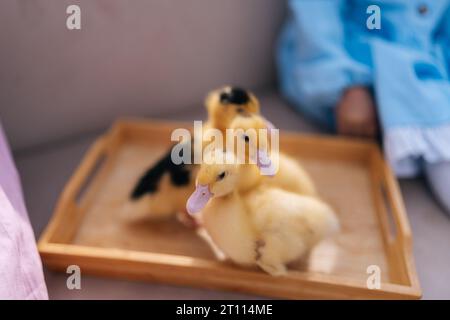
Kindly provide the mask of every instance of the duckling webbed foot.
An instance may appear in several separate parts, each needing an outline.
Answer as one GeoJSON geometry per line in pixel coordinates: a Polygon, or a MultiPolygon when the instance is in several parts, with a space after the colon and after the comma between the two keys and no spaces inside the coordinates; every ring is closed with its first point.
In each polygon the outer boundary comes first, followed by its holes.
{"type": "Polygon", "coordinates": [[[205,229],[201,227],[200,226],[197,230],[197,235],[199,236],[208,243],[214,254],[217,260],[221,261],[222,262],[227,260],[227,256],[225,254],[213,241],[205,229]]]}
{"type": "MultiPolygon", "coordinates": [[[[282,263],[278,263],[275,261],[267,261],[268,256],[266,250],[267,252],[267,246],[266,241],[260,239],[255,242],[255,256],[256,264],[262,269],[266,272],[273,276],[278,276],[285,275],[287,272],[286,266],[282,263]]],[[[271,260],[276,260],[273,256],[271,260]]]]}
{"type": "Polygon", "coordinates": [[[287,274],[287,269],[285,265],[281,264],[269,264],[263,261],[256,261],[257,265],[266,272],[273,276],[282,276],[287,274]]]}

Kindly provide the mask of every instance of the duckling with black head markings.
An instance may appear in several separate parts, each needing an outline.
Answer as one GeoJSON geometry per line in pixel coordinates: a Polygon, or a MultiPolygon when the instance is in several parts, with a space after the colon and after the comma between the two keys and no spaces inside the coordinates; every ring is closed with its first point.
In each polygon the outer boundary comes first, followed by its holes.
{"type": "Polygon", "coordinates": [[[212,91],[206,96],[205,103],[208,115],[208,120],[204,128],[215,128],[220,130],[224,133],[236,116],[248,114],[259,114],[260,110],[260,105],[258,100],[253,93],[238,87],[230,86],[226,86],[212,91]]]}
{"type": "MultiPolygon", "coordinates": [[[[210,161],[202,164],[197,174],[196,189],[187,202],[187,211],[194,216],[201,211],[200,217],[202,225],[214,243],[226,256],[239,265],[248,266],[256,265],[272,275],[282,275],[287,272],[286,265],[303,257],[320,241],[338,231],[338,221],[333,211],[328,205],[314,197],[305,196],[283,190],[263,183],[245,192],[239,190],[241,176],[240,165],[232,161],[227,163],[210,161]]],[[[234,153],[225,153],[227,159],[235,159],[234,153]]]]}

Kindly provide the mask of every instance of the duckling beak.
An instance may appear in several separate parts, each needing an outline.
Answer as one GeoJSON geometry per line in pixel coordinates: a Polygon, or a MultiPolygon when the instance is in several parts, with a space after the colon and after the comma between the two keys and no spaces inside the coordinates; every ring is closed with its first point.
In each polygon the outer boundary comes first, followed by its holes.
{"type": "MultiPolygon", "coordinates": [[[[272,177],[276,174],[275,169],[272,165],[272,162],[267,152],[261,149],[257,149],[257,156],[256,163],[262,175],[270,176],[272,177]]],[[[271,122],[264,118],[268,134],[270,134],[272,129],[273,130],[277,128],[271,122]]]]}
{"type": "Polygon", "coordinates": [[[264,150],[260,149],[258,149],[257,152],[257,164],[258,168],[263,169],[271,166],[271,160],[269,156],[264,150]]]}
{"type": "Polygon", "coordinates": [[[275,175],[275,171],[273,165],[272,167],[272,162],[268,154],[264,150],[258,149],[257,152],[257,159],[256,163],[262,175],[273,176],[275,175]]]}
{"type": "Polygon", "coordinates": [[[213,195],[210,191],[208,185],[204,185],[198,184],[195,191],[193,193],[189,198],[186,205],[187,212],[191,215],[197,213],[202,210],[213,195]]]}

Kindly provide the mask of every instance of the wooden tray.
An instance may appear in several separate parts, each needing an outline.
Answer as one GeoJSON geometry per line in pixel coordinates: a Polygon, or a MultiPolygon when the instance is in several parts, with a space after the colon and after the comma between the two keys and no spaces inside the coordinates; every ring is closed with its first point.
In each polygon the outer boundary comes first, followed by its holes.
{"type": "Polygon", "coordinates": [[[342,231],[334,240],[327,240],[314,249],[308,262],[282,277],[273,277],[261,271],[244,269],[231,264],[216,261],[209,247],[192,231],[176,221],[127,223],[119,217],[131,189],[139,175],[168,149],[172,129],[182,127],[189,128],[190,124],[135,120],[117,121],[110,131],[95,142],[66,186],[59,200],[53,217],[39,241],[38,247],[45,265],[51,269],[66,271],[68,265],[79,265],[83,273],[210,288],[223,289],[284,298],[377,298],[388,299],[419,298],[421,294],[413,258],[411,231],[397,183],[375,144],[353,140],[282,132],[280,136],[280,149],[297,158],[311,174],[322,197],[337,211],[341,224],[342,231]],[[367,267],[377,265],[381,271],[381,289],[367,289],[367,267]]]}

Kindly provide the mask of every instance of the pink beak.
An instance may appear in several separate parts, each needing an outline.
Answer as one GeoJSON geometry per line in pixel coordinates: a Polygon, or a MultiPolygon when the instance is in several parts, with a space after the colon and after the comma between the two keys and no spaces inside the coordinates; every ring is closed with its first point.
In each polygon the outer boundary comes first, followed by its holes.
{"type": "Polygon", "coordinates": [[[269,156],[264,150],[258,149],[257,152],[257,165],[260,169],[262,168],[266,168],[271,166],[271,160],[269,156]]]}
{"type": "MultiPolygon", "coordinates": [[[[272,162],[267,152],[261,149],[257,149],[257,156],[256,163],[258,167],[263,175],[274,176],[275,174],[272,169],[272,162]]],[[[269,135],[271,131],[271,130],[275,129],[275,127],[271,122],[266,119],[265,119],[267,131],[269,135]]]]}
{"type": "Polygon", "coordinates": [[[186,205],[187,212],[191,215],[197,213],[203,209],[213,195],[209,190],[209,186],[208,185],[204,185],[198,184],[200,185],[197,185],[196,189],[189,198],[186,205]]]}
{"type": "Polygon", "coordinates": [[[258,149],[257,154],[257,159],[256,163],[262,175],[273,177],[276,173],[272,165],[272,162],[268,154],[263,150],[258,149]]]}

